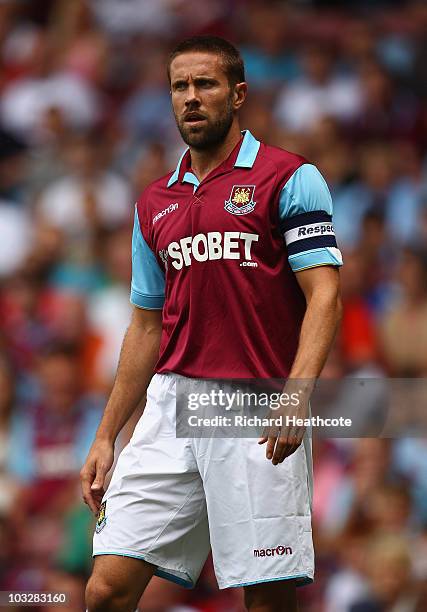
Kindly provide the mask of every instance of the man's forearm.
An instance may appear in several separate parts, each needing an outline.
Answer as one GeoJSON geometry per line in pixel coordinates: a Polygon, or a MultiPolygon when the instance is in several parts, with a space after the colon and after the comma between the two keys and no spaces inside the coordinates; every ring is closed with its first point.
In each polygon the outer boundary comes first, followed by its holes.
{"type": "Polygon", "coordinates": [[[100,425],[97,432],[97,438],[108,439],[112,444],[123,427],[138,406],[147,388],[152,377],[155,364],[158,358],[161,328],[155,321],[142,324],[138,320],[138,313],[135,312],[123,341],[117,373],[113,388],[100,425]]]}
{"type": "Polygon", "coordinates": [[[327,288],[323,290],[315,291],[308,300],[306,312],[302,325],[298,349],[290,374],[289,378],[308,379],[312,380],[317,378],[320,374],[327,358],[341,317],[341,303],[338,290],[327,288]]]}

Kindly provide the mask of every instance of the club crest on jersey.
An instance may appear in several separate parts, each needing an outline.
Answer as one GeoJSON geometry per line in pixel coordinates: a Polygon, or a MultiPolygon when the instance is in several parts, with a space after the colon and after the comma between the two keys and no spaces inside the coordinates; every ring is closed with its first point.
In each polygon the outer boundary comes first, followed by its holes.
{"type": "Polygon", "coordinates": [[[106,521],[106,501],[101,504],[101,505],[98,512],[97,520],[95,529],[96,533],[98,533],[105,527],[106,521]]]}
{"type": "Polygon", "coordinates": [[[235,215],[242,215],[247,214],[253,211],[256,204],[253,200],[255,188],[254,185],[233,185],[229,199],[225,201],[225,210],[235,215]]]}

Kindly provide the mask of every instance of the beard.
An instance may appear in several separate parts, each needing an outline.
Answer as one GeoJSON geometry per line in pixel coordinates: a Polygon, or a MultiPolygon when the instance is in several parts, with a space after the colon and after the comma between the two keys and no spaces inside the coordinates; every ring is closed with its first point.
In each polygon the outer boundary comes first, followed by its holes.
{"type": "Polygon", "coordinates": [[[207,119],[203,126],[192,126],[191,123],[178,121],[176,117],[177,126],[184,142],[189,146],[196,150],[208,150],[214,148],[223,142],[229,131],[233,122],[234,114],[232,103],[232,98],[230,97],[222,114],[214,121],[207,119]]]}

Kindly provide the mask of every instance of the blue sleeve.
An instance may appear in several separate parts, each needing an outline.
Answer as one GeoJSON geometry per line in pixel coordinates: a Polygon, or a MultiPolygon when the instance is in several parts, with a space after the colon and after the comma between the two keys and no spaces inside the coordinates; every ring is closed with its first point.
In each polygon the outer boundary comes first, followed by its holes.
{"type": "Polygon", "coordinates": [[[288,260],[293,271],[299,271],[307,268],[325,265],[341,266],[342,262],[341,254],[337,246],[332,221],[332,199],[326,182],[316,167],[310,164],[303,164],[293,174],[282,189],[279,201],[279,215],[281,228],[288,250],[288,260]]]}
{"type": "Polygon", "coordinates": [[[163,306],[164,302],[165,281],[164,274],[157,261],[154,254],[145,241],[141,231],[137,211],[135,210],[134,224],[132,242],[132,273],[131,294],[130,299],[131,303],[138,307],[153,310],[161,310],[163,306]]]}

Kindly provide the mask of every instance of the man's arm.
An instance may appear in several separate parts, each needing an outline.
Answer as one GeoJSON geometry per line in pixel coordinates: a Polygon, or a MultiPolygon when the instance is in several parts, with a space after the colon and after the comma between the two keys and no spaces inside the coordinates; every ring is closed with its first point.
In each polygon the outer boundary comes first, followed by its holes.
{"type": "MultiPolygon", "coordinates": [[[[320,375],[333,341],[341,316],[342,307],[339,291],[339,273],[337,268],[330,266],[321,266],[296,272],[296,277],[306,299],[307,306],[301,329],[298,348],[286,388],[287,394],[302,390],[301,403],[301,409],[308,400],[313,388],[315,381],[320,375]],[[292,387],[296,384],[295,391],[292,387]]],[[[295,451],[301,443],[304,429],[282,428],[282,430],[270,431],[259,440],[260,445],[267,442],[266,456],[275,466],[295,451]]],[[[304,416],[302,413],[294,416],[304,416]]]]}
{"type": "Polygon", "coordinates": [[[333,341],[341,316],[342,307],[339,289],[339,269],[331,266],[320,266],[296,272],[296,277],[305,297],[307,306],[302,325],[297,353],[290,372],[289,378],[296,379],[314,379],[318,378],[323,368],[333,341]]]}
{"type": "Polygon", "coordinates": [[[98,511],[104,492],[104,480],[113,463],[114,457],[114,443],[119,433],[137,407],[148,387],[159,353],[162,319],[162,311],[135,308],[132,317],[130,324],[123,341],[117,373],[113,388],[107,404],[93,444],[81,472],[81,478],[83,499],[94,513],[98,511]]]}
{"type": "MultiPolygon", "coordinates": [[[[332,223],[333,204],[327,184],[315,166],[306,162],[297,169],[282,188],[279,199],[279,211],[280,229],[286,244],[288,261],[305,296],[307,306],[301,329],[298,348],[285,390],[289,394],[297,392],[300,398],[299,410],[290,415],[290,409],[282,410],[282,421],[286,416],[303,417],[308,407],[308,400],[316,379],[320,374],[330,349],[341,314],[341,304],[339,296],[339,276],[337,267],[342,265],[342,257],[337,245],[332,223]]],[[[283,461],[285,457],[293,453],[302,441],[304,430],[287,427],[280,430],[270,427],[259,441],[261,444],[267,442],[266,455],[275,465],[283,461]]]]}

